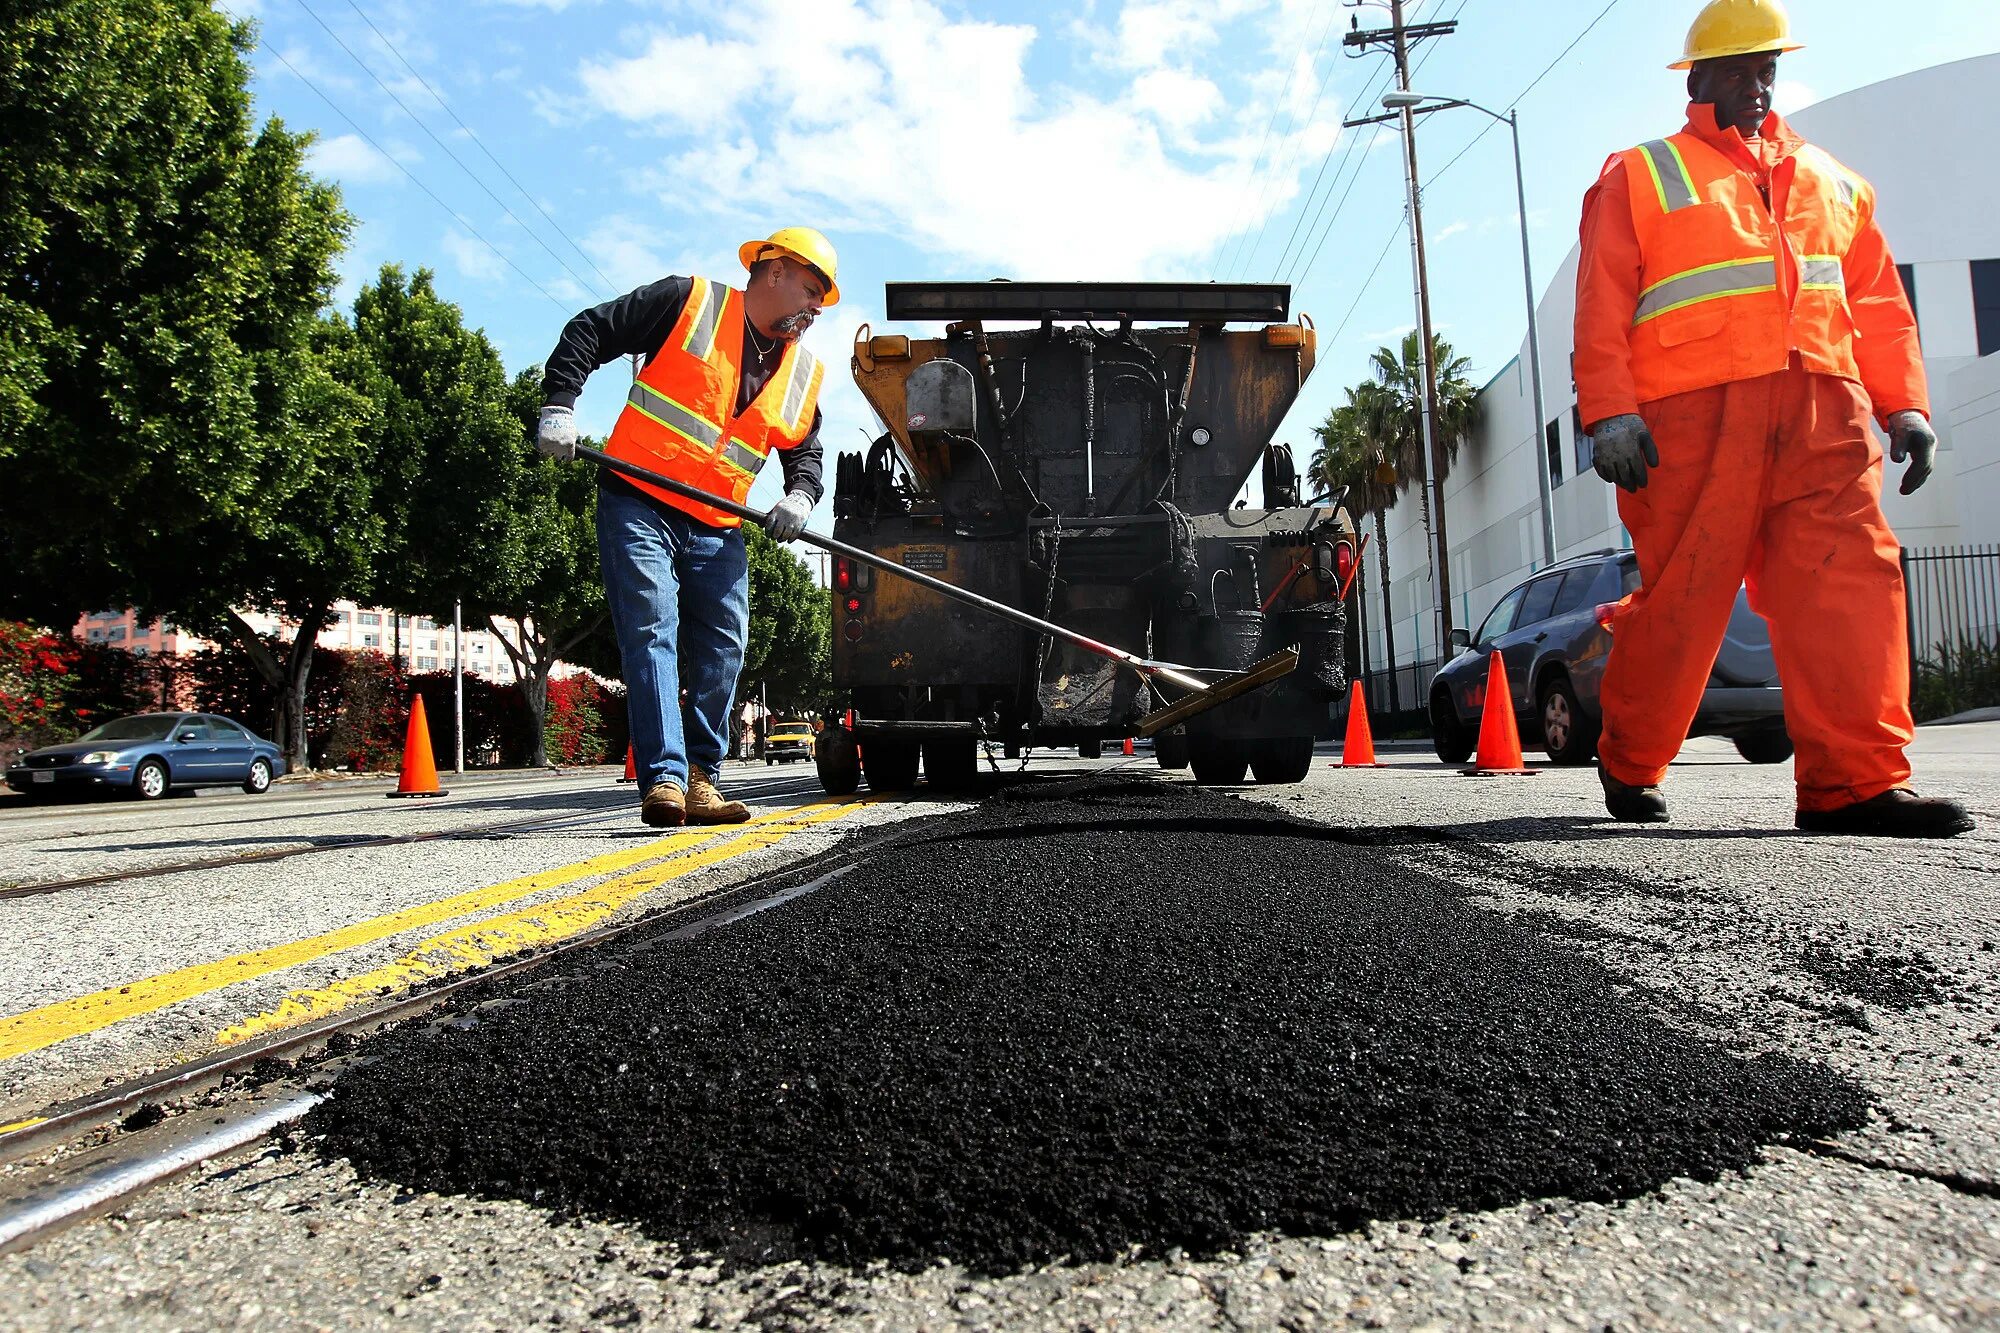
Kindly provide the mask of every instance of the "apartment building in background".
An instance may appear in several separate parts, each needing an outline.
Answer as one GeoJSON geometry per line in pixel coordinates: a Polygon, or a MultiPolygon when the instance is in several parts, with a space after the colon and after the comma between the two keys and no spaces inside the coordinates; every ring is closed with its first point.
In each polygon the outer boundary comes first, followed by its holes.
{"type": "MultiPolygon", "coordinates": [[[[419,673],[452,670],[453,635],[451,625],[342,600],[334,606],[334,624],[320,633],[317,645],[324,649],[371,650],[399,658],[405,671],[419,673]]],[[[79,640],[104,643],[143,656],[161,653],[184,653],[217,645],[167,621],[142,622],[130,609],[95,612],[80,618],[71,633],[79,640]]],[[[483,628],[465,628],[460,641],[466,672],[502,685],[517,679],[513,663],[496,636],[483,628]]],[[[261,633],[278,632],[287,638],[296,627],[259,612],[242,612],[244,619],[261,633]]],[[[559,663],[555,675],[568,675],[571,668],[559,663]]],[[[518,629],[512,622],[501,622],[510,634],[518,629]]]]}

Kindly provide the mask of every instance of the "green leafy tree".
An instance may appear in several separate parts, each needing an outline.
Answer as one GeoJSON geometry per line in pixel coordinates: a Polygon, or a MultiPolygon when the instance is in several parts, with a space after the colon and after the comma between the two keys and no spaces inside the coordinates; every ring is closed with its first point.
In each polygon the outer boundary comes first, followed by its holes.
{"type": "Polygon", "coordinates": [[[0,9],[0,323],[0,561],[9,571],[0,605],[35,619],[64,625],[82,610],[127,604],[199,623],[238,600],[243,549],[278,534],[272,515],[316,473],[300,461],[319,425],[323,387],[310,372],[310,346],[349,222],[336,191],[303,170],[309,139],[272,120],[253,130],[244,56],[254,37],[201,0],[48,0],[0,9]]]}
{"type": "Polygon", "coordinates": [[[739,698],[752,697],[761,683],[769,706],[780,712],[810,713],[820,711],[830,704],[830,594],[815,584],[805,563],[755,525],[746,523],[751,612],[745,659],[737,690],[739,698]]]}

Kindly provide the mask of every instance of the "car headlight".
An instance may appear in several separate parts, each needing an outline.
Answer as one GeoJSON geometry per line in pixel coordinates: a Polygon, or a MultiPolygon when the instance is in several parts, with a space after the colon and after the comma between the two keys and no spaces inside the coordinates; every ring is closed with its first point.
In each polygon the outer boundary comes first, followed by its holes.
{"type": "Polygon", "coordinates": [[[107,750],[100,750],[87,753],[81,756],[78,762],[82,764],[110,764],[116,762],[119,752],[107,750]]]}

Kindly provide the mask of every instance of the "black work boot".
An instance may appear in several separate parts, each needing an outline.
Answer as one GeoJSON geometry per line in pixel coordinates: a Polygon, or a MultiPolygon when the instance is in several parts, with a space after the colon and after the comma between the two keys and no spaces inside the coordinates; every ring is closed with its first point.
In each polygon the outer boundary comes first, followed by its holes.
{"type": "Polygon", "coordinates": [[[1605,794],[1605,805],[1612,818],[1622,822],[1643,823],[1666,822],[1669,816],[1666,798],[1658,786],[1632,786],[1617,780],[1600,766],[1599,771],[1605,794]]]}
{"type": "Polygon", "coordinates": [[[1909,789],[1891,789],[1867,800],[1824,811],[1798,811],[1795,822],[1798,829],[1812,833],[1915,838],[1945,838],[1973,830],[1975,822],[1960,804],[1943,798],[1922,798],[1909,789]]]}

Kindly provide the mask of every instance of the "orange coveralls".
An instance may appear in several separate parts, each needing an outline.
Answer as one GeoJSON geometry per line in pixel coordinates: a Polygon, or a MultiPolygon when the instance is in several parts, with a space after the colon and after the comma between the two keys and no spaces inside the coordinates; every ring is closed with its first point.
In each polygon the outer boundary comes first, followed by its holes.
{"type": "MultiPolygon", "coordinates": [[[[1617,615],[1602,696],[1601,762],[1611,777],[1634,786],[1661,782],[1695,716],[1740,583],[1747,582],[1752,606],[1769,621],[1795,759],[1798,809],[1831,810],[1905,785],[1910,775],[1906,610],[1897,539],[1879,508],[1884,457],[1867,424],[1903,409],[1929,410],[1914,321],[1886,242],[1871,215],[1840,260],[1861,380],[1805,370],[1795,343],[1784,370],[1639,402],[1631,352],[1644,261],[1627,191],[1652,182],[1628,182],[1625,163],[1614,158],[1584,200],[1574,359],[1581,420],[1589,426],[1635,411],[1652,431],[1662,461],[1638,493],[1617,492],[1618,509],[1637,553],[1643,587],[1617,615]]],[[[1756,140],[1716,127],[1712,106],[1693,104],[1687,127],[1761,185],[1782,229],[1785,198],[1769,199],[1772,170],[1805,146],[1779,117],[1769,117],[1756,140]]],[[[1799,267],[1787,241],[1778,270],[1779,297],[1789,309],[1798,296],[1799,267]]]]}

